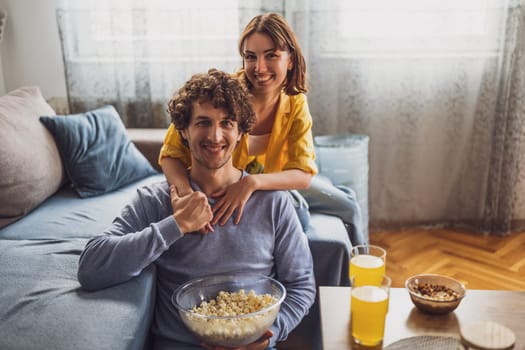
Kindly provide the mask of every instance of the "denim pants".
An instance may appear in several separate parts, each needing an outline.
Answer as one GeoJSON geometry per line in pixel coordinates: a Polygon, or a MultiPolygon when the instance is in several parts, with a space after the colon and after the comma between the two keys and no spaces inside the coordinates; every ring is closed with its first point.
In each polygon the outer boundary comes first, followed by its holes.
{"type": "Polygon", "coordinates": [[[305,231],[309,224],[309,212],[316,212],[339,217],[345,225],[352,245],[364,244],[368,243],[364,236],[363,223],[361,211],[355,192],[350,188],[346,186],[336,186],[325,176],[321,175],[317,175],[312,178],[309,189],[297,191],[290,191],[300,220],[305,231]]]}

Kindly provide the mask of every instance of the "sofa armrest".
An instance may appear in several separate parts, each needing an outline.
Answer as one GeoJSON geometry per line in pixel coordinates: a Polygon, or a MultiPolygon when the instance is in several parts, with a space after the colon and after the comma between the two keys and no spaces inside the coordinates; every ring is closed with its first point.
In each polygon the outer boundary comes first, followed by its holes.
{"type": "Polygon", "coordinates": [[[154,265],[150,265],[138,276],[127,282],[93,292],[88,292],[81,289],[77,277],[78,259],[88,239],[0,239],[0,321],[0,349],[23,350],[27,349],[80,350],[105,349],[118,350],[143,350],[147,339],[154,312],[156,289],[156,270],[154,265]]]}
{"type": "Polygon", "coordinates": [[[159,155],[167,130],[163,128],[128,128],[127,131],[132,141],[139,150],[145,156],[155,169],[161,172],[162,171],[158,163],[158,159],[159,155]]]}
{"type": "Polygon", "coordinates": [[[310,220],[310,226],[306,233],[308,237],[310,247],[314,263],[314,271],[317,285],[330,286],[347,286],[350,284],[348,274],[350,254],[352,246],[345,227],[342,221],[338,218],[334,216],[312,212],[310,220]]]}

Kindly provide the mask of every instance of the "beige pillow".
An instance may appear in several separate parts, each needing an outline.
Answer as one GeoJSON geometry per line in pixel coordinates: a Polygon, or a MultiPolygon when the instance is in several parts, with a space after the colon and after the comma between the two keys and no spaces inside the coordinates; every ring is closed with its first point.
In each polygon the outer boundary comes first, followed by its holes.
{"type": "Polygon", "coordinates": [[[45,101],[38,87],[23,87],[0,97],[0,228],[5,226],[22,217],[58,190],[63,182],[64,172],[58,149],[52,136],[44,125],[38,120],[41,115],[55,115],[54,111],[45,101]]]}

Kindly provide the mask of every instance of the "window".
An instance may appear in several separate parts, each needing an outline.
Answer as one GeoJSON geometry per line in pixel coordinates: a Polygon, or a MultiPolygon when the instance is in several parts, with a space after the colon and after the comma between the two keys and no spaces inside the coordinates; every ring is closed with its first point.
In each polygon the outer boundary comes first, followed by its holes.
{"type": "Polygon", "coordinates": [[[412,56],[439,55],[465,55],[480,54],[493,55],[499,48],[498,35],[505,16],[506,0],[376,0],[372,1],[356,0],[339,0],[334,8],[326,7],[320,12],[333,17],[332,28],[324,32],[324,56],[333,54],[357,56],[408,55],[412,56]]]}
{"type": "Polygon", "coordinates": [[[240,30],[239,25],[238,0],[199,0],[185,1],[177,0],[137,1],[124,1],[101,1],[88,5],[81,5],[66,10],[65,15],[71,26],[75,27],[76,39],[70,44],[75,56],[70,59],[86,61],[95,60],[100,63],[105,60],[118,61],[192,61],[221,60],[240,62],[236,48],[240,30]]]}

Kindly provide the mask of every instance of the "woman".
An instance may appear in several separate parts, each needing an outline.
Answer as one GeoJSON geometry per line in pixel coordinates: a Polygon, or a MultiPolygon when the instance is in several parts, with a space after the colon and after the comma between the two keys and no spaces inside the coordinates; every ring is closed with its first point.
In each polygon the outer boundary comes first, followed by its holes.
{"type": "MultiPolygon", "coordinates": [[[[251,94],[252,104],[258,121],[248,136],[244,134],[233,155],[234,166],[253,174],[214,195],[219,200],[213,205],[214,217],[207,229],[211,231],[214,224],[223,225],[230,217],[234,216],[234,222],[238,223],[242,216],[244,205],[253,192],[259,190],[290,190],[304,229],[309,223],[308,205],[296,190],[304,190],[308,200],[313,200],[310,209],[330,214],[336,213],[350,229],[350,237],[362,235],[360,211],[355,197],[336,188],[330,183],[314,177],[317,173],[312,132],[312,121],[305,93],[308,91],[306,84],[306,63],[297,39],[290,26],[282,16],[274,13],[255,16],[245,28],[239,41],[239,51],[243,61],[243,68],[236,74],[247,86],[251,94]],[[329,204],[332,210],[324,204],[329,204]]],[[[191,164],[188,150],[174,126],[170,124],[159,158],[159,162],[169,183],[175,186],[178,194],[184,196],[192,191],[188,181],[187,169],[191,164]]]]}

